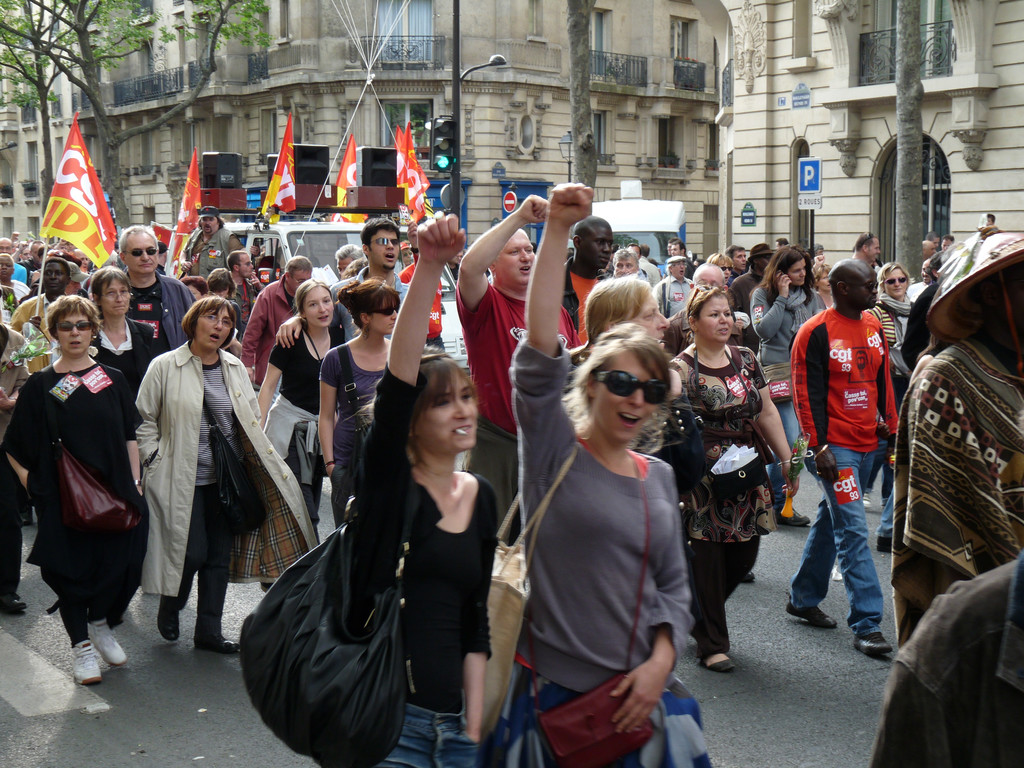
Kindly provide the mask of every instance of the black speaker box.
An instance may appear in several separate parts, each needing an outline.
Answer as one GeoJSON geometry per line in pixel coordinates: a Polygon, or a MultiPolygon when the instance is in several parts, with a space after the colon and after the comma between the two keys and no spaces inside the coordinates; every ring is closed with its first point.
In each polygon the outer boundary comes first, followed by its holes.
{"type": "Polygon", "coordinates": [[[357,186],[386,187],[397,187],[397,150],[393,147],[360,147],[357,151],[357,186]]]}
{"type": "Polygon", "coordinates": [[[240,153],[216,152],[203,152],[202,157],[202,188],[242,189],[242,158],[240,153]]]}

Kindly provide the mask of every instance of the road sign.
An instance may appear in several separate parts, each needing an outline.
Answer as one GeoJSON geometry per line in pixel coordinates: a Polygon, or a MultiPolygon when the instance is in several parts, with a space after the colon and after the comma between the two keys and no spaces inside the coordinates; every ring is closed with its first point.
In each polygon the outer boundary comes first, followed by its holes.
{"type": "Polygon", "coordinates": [[[822,198],[821,194],[802,194],[797,196],[798,210],[820,210],[822,207],[822,198]]]}
{"type": "Polygon", "coordinates": [[[801,195],[820,195],[822,191],[821,166],[821,159],[813,157],[802,157],[798,159],[798,183],[797,192],[801,195]]]}
{"type": "Polygon", "coordinates": [[[752,227],[756,226],[757,214],[756,209],[752,202],[747,202],[743,207],[741,211],[741,227],[752,227]]]}
{"type": "Polygon", "coordinates": [[[504,194],[502,203],[504,211],[509,214],[514,212],[518,201],[515,192],[509,190],[504,194]]]}
{"type": "Polygon", "coordinates": [[[446,209],[450,209],[451,205],[451,186],[449,182],[442,187],[439,195],[442,206],[446,209]]]}

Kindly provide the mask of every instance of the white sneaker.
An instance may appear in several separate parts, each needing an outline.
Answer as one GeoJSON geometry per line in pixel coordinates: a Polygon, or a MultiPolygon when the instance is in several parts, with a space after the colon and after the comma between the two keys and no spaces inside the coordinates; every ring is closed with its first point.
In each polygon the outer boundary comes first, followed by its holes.
{"type": "Polygon", "coordinates": [[[127,662],[127,657],[105,620],[98,622],[90,622],[88,628],[89,637],[95,649],[106,663],[112,666],[121,666],[127,662]]]}
{"type": "Polygon", "coordinates": [[[73,647],[74,660],[73,665],[73,674],[76,682],[85,686],[102,682],[97,656],[90,641],[82,641],[73,647]]]}
{"type": "Polygon", "coordinates": [[[843,577],[838,565],[836,562],[833,566],[831,574],[832,581],[839,582],[843,582],[843,577]]]}
{"type": "Polygon", "coordinates": [[[871,492],[869,491],[863,495],[863,504],[865,508],[871,507],[872,503],[871,492]]]}

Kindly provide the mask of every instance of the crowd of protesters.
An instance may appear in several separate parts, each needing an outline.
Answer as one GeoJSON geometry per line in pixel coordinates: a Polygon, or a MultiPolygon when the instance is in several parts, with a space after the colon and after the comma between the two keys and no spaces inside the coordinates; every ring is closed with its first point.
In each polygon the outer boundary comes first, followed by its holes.
{"type": "MultiPolygon", "coordinates": [[[[483,755],[531,754],[518,765],[550,764],[526,701],[540,693],[541,709],[566,701],[624,669],[620,718],[629,727],[655,716],[665,755],[682,735],[672,677],[692,635],[699,665],[713,672],[732,672],[725,601],[742,582],[752,580],[760,539],[782,525],[807,526],[806,544],[781,610],[820,630],[838,626],[820,607],[832,580],[844,582],[854,649],[881,657],[894,650],[882,627],[883,601],[894,598],[900,654],[887,699],[876,755],[907,755],[922,699],[937,713],[954,694],[922,686],[935,644],[964,642],[973,629],[962,621],[947,639],[928,617],[954,584],[1013,564],[1024,544],[1024,309],[1024,236],[1001,233],[992,222],[966,239],[927,237],[920,284],[901,260],[881,264],[879,238],[866,232],[831,266],[820,246],[757,243],[694,259],[678,237],[667,242],[663,273],[640,243],[619,242],[607,221],[590,215],[591,189],[564,184],[546,200],[534,195],[468,247],[454,216],[408,226],[406,244],[392,219],[372,219],[363,226],[360,245],[339,249],[337,283],[314,281],[308,258],[292,257],[276,282],[262,288],[253,276],[253,252],[226,231],[216,209],[206,209],[189,246],[181,282],[164,273],[165,248],[147,226],[122,230],[116,262],[97,270],[72,246],[1,238],[0,431],[7,460],[0,471],[0,611],[15,615],[27,609],[18,594],[23,522],[39,521],[29,560],[54,592],[72,647],[73,678],[84,685],[101,681],[100,661],[118,667],[128,659],[113,632],[137,589],[161,595],[155,629],[169,642],[180,638],[179,615],[198,576],[195,648],[229,655],[239,648],[220,628],[229,581],[270,583],[319,540],[321,488],[329,479],[333,526],[344,524],[352,497],[389,509],[415,486],[423,495],[413,535],[432,555],[411,567],[408,636],[417,638],[411,670],[426,687],[411,691],[405,724],[418,729],[426,710],[465,736],[434,755],[446,765],[473,765],[482,733],[479,710],[489,628],[482,608],[498,516],[521,495],[524,523],[545,494],[552,505],[542,532],[534,535],[532,612],[502,713],[507,728],[485,740],[483,755]],[[75,530],[64,521],[53,443],[57,429],[65,450],[86,462],[138,513],[138,525],[116,536],[75,530]],[[227,526],[214,454],[218,436],[250,471],[265,513],[257,527],[239,534],[227,526]],[[458,268],[456,304],[467,350],[468,376],[443,356],[436,285],[446,263],[458,268]],[[737,448],[753,454],[756,480],[735,488],[718,471],[737,448]],[[790,513],[784,501],[799,491],[802,468],[820,493],[815,519],[790,513]],[[864,509],[875,500],[882,515],[873,546],[892,556],[892,576],[877,573],[864,509]],[[42,335],[44,352],[22,363],[10,357],[27,346],[26,335],[42,335]],[[537,253],[526,229],[543,222],[546,236],[537,253]],[[470,546],[439,534],[474,533],[470,546]],[[914,643],[919,624],[934,643],[914,643]],[[451,627],[428,617],[451,611],[451,627]],[[403,270],[403,248],[415,262],[403,270]]],[[[357,578],[367,606],[392,571],[382,559],[357,578]]],[[[366,542],[394,538],[384,519],[360,533],[366,542]]],[[[397,749],[426,749],[409,732],[397,749]]],[[[645,764],[662,765],[664,754],[645,750],[645,764]]]]}

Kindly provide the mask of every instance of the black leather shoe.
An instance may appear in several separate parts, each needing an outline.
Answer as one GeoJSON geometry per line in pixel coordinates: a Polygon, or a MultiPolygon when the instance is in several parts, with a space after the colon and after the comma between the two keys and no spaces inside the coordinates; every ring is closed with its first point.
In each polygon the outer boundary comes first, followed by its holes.
{"type": "Polygon", "coordinates": [[[793,605],[791,601],[787,601],[786,610],[789,614],[807,621],[811,625],[820,628],[836,628],[837,622],[822,611],[816,606],[803,609],[798,609],[793,605]]]}
{"type": "Polygon", "coordinates": [[[795,512],[793,513],[792,517],[783,517],[777,510],[775,513],[775,518],[777,525],[783,525],[795,527],[802,527],[810,524],[810,518],[795,512]]]}
{"type": "Polygon", "coordinates": [[[880,632],[874,632],[861,636],[855,636],[853,644],[855,649],[869,656],[880,656],[888,654],[892,652],[892,646],[888,643],[880,632]]]}
{"type": "Polygon", "coordinates": [[[157,622],[157,626],[161,636],[166,640],[171,641],[176,641],[179,637],[179,615],[177,611],[166,609],[161,605],[158,611],[157,622]]]}
{"type": "Polygon", "coordinates": [[[19,614],[25,611],[27,607],[26,603],[22,601],[16,593],[0,594],[0,610],[9,614],[19,614]]]}
{"type": "Polygon", "coordinates": [[[892,536],[877,536],[876,543],[876,547],[877,551],[889,554],[892,554],[892,536]]]}
{"type": "Polygon", "coordinates": [[[226,640],[222,635],[208,636],[196,635],[194,639],[194,644],[196,649],[206,650],[222,654],[234,654],[239,652],[240,647],[237,642],[226,640]]]}

